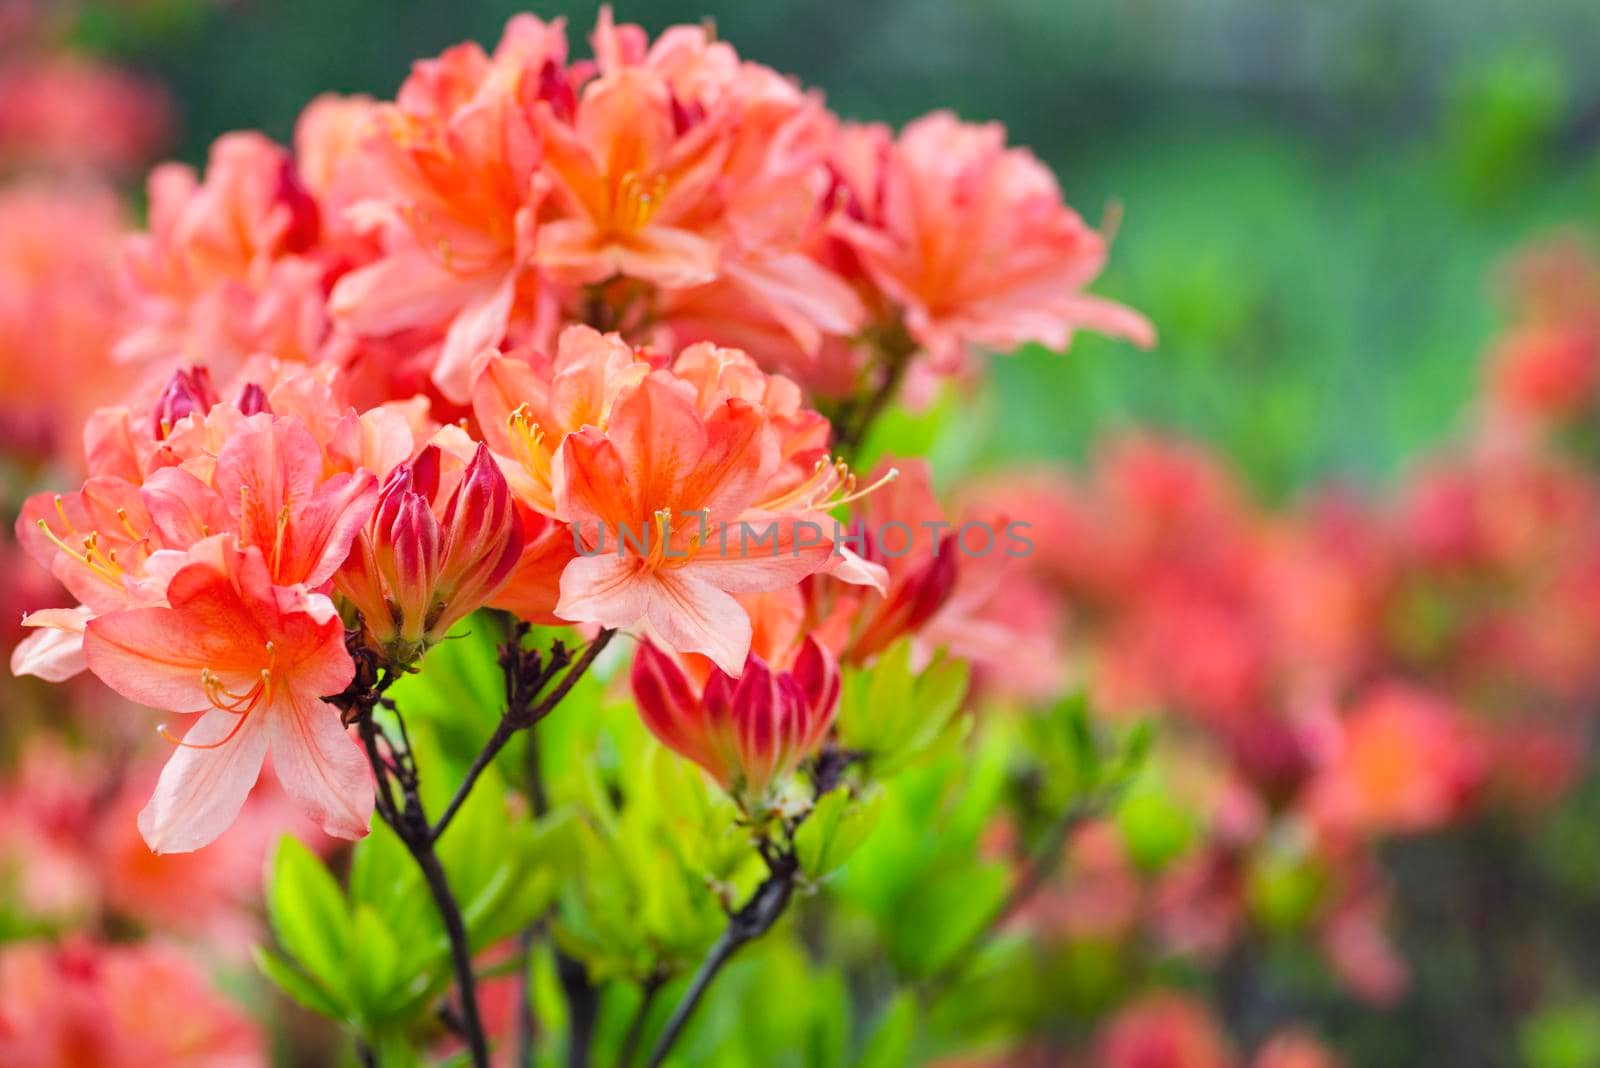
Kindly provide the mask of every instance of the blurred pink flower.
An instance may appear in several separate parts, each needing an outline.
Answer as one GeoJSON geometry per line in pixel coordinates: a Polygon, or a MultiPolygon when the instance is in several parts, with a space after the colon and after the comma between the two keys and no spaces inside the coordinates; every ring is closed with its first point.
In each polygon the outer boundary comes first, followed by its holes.
{"type": "Polygon", "coordinates": [[[0,164],[68,169],[77,168],[131,171],[145,164],[170,139],[171,105],[166,93],[156,83],[79,56],[44,54],[0,63],[0,164]]]}
{"type": "Polygon", "coordinates": [[[19,942],[0,949],[0,1062],[11,1068],[139,1068],[182,1064],[186,1068],[263,1068],[268,1062],[266,1042],[256,1025],[237,1008],[222,998],[190,959],[161,944],[105,945],[78,939],[57,947],[35,942],[19,942]]]}

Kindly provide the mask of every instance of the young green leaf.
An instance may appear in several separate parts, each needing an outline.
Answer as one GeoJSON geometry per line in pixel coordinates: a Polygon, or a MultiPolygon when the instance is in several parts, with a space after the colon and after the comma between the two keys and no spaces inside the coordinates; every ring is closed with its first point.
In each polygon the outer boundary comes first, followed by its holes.
{"type": "Polygon", "coordinates": [[[344,991],[351,940],[351,918],[338,884],[322,864],[302,843],[288,835],[281,838],[271,863],[267,899],[269,919],[279,942],[291,957],[332,992],[344,991]]]}

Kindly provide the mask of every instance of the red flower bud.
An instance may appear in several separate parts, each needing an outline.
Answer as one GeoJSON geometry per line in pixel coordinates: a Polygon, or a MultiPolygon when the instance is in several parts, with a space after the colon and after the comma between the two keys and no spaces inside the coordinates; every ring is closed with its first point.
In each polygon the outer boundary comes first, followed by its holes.
{"type": "MultiPolygon", "coordinates": [[[[441,597],[453,602],[470,602],[474,608],[489,600],[508,579],[521,553],[523,541],[522,525],[505,478],[486,446],[480,443],[446,508],[442,522],[445,536],[444,558],[439,581],[441,597]]],[[[466,612],[453,613],[452,623],[466,612]]]]}
{"type": "Polygon", "coordinates": [[[177,370],[164,387],[157,400],[153,417],[154,435],[157,439],[164,439],[179,421],[194,412],[205,414],[219,401],[206,366],[195,366],[188,370],[177,370]]]}
{"type": "Polygon", "coordinates": [[[243,389],[235,405],[241,413],[247,416],[265,412],[270,413],[271,409],[266,391],[259,385],[253,382],[247,384],[243,389]]]}
{"type": "Polygon", "coordinates": [[[339,590],[361,613],[370,643],[398,663],[408,663],[445,636],[450,628],[497,593],[514,568],[523,547],[522,527],[505,480],[485,448],[480,447],[438,517],[438,496],[445,457],[436,446],[428,446],[412,462],[396,469],[383,487],[371,520],[335,581],[339,590]]]}
{"type": "Polygon", "coordinates": [[[774,672],[761,658],[751,655],[737,680],[714,668],[700,693],[677,661],[648,643],[641,644],[631,674],[632,688],[646,727],[664,744],[709,772],[743,809],[753,814],[769,802],[773,787],[823,744],[837,707],[840,687],[837,665],[819,643],[808,637],[792,669],[774,672]]]}
{"type": "Polygon", "coordinates": [[[891,586],[887,598],[881,603],[864,628],[859,631],[843,655],[848,662],[864,661],[881,652],[903,636],[914,633],[932,618],[947,601],[954,590],[958,575],[958,548],[950,538],[937,543],[932,556],[891,586]]]}

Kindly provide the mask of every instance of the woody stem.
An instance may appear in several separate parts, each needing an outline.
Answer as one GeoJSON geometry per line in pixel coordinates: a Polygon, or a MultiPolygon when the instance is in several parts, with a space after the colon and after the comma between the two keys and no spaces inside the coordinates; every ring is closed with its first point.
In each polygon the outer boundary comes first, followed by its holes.
{"type": "Polygon", "coordinates": [[[482,774],[517,733],[532,726],[551,713],[589,669],[612,638],[614,630],[602,630],[589,643],[579,658],[568,666],[566,651],[558,644],[547,662],[535,662],[532,671],[518,671],[525,653],[520,649],[521,629],[515,629],[502,652],[502,659],[507,669],[507,705],[495,729],[475,759],[459,787],[430,833],[431,840],[436,840],[443,834],[482,774]],[[567,669],[558,682],[541,697],[540,693],[553,675],[562,668],[567,669]]]}
{"type": "Polygon", "coordinates": [[[799,872],[798,862],[792,850],[784,850],[771,857],[768,876],[741,908],[729,918],[728,925],[702,962],[656,1043],[647,1063],[648,1068],[657,1068],[665,1059],[715,978],[741,947],[765,934],[783,914],[792,896],[799,872]]]}
{"type": "Polygon", "coordinates": [[[415,765],[408,746],[397,747],[372,717],[370,703],[359,716],[359,729],[376,781],[376,807],[379,815],[404,843],[428,886],[445,929],[460,1003],[459,1024],[474,1068],[489,1068],[488,1046],[478,1005],[471,948],[463,916],[434,847],[434,838],[420,799],[415,765]],[[386,761],[378,743],[381,736],[391,756],[386,761]],[[399,786],[401,802],[397,803],[391,784],[399,786]]]}

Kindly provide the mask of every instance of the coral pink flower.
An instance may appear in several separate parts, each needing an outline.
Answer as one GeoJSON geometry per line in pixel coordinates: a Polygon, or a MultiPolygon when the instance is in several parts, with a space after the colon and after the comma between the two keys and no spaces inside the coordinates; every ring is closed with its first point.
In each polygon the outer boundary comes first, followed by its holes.
{"type": "Polygon", "coordinates": [[[1081,291],[1103,268],[1108,241],[1063,204],[1054,178],[1028,151],[1006,148],[1004,130],[997,124],[967,125],[945,111],[914,121],[893,144],[883,129],[847,133],[848,156],[836,164],[841,176],[843,209],[834,215],[833,230],[854,251],[868,279],[900,310],[906,328],[940,372],[953,373],[965,368],[971,347],[1007,352],[1029,341],[1064,350],[1076,328],[1086,328],[1151,345],[1155,334],[1142,316],[1081,291]]]}
{"type": "Polygon", "coordinates": [[[260,548],[234,546],[231,535],[219,535],[197,545],[167,588],[167,606],[136,608],[100,616],[88,624],[83,651],[90,671],[128,699],[181,714],[204,714],[183,736],[139,822],[142,833],[155,852],[184,852],[208,844],[232,823],[258,776],[269,748],[284,789],[320,828],[335,837],[358,838],[366,833],[373,804],[372,775],[356,741],[346,733],[337,709],[319,699],[340,693],[353,678],[353,663],[345,649],[343,626],[328,599],[298,586],[275,586],[260,548]]]}
{"type": "Polygon", "coordinates": [[[821,745],[834,718],[841,686],[836,663],[817,642],[807,638],[789,670],[780,672],[752,654],[737,680],[714,667],[703,685],[697,688],[677,661],[647,642],[641,644],[632,669],[632,686],[644,723],[662,743],[706,770],[749,812],[756,814],[769,799],[774,786],[821,745]]]}
{"type": "Polygon", "coordinates": [[[595,45],[600,75],[583,87],[570,114],[560,115],[551,109],[540,112],[547,166],[559,214],[540,231],[538,254],[541,265],[556,279],[584,285],[622,274],[666,287],[681,287],[711,281],[718,271],[718,244],[706,228],[720,220],[704,218],[729,149],[720,117],[688,112],[669,83],[642,52],[643,39],[636,27],[615,28],[606,9],[595,32],[595,45]]]}
{"type": "Polygon", "coordinates": [[[213,145],[203,182],[189,167],[169,163],[157,168],[149,178],[150,232],[130,239],[126,256],[132,304],[132,324],[114,351],[118,359],[151,365],[160,376],[181,365],[204,362],[220,375],[230,374],[248,357],[259,353],[294,362],[319,361],[331,339],[331,324],[325,312],[324,266],[311,255],[321,234],[320,208],[301,182],[287,151],[257,134],[233,132],[213,145]]]}
{"type": "Polygon", "coordinates": [[[110,945],[76,940],[58,948],[35,942],[14,943],[0,952],[0,1062],[11,1068],[83,1068],[87,1066],[183,1065],[187,1068],[263,1068],[268,1062],[266,1043],[258,1028],[241,1010],[220,997],[194,963],[175,950],[159,944],[110,945]]]}
{"type": "Polygon", "coordinates": [[[483,438],[499,460],[518,499],[535,511],[552,516],[557,512],[552,487],[552,464],[567,436],[589,425],[604,430],[608,426],[613,405],[625,388],[636,386],[657,363],[646,352],[636,351],[614,334],[603,335],[588,326],[576,325],[562,331],[553,359],[524,348],[489,361],[473,388],[473,409],[483,438]]]}
{"type": "Polygon", "coordinates": [[[375,262],[344,277],[330,296],[333,313],[361,335],[383,335],[414,326],[444,327],[443,343],[433,373],[434,382],[453,402],[464,403],[485,356],[504,340],[516,306],[537,297],[538,283],[531,271],[539,205],[547,192],[534,104],[548,94],[559,102],[571,94],[565,76],[566,42],[561,21],[546,24],[527,14],[512,20],[492,58],[472,43],[454,47],[435,60],[418,63],[392,105],[378,107],[373,117],[373,181],[366,198],[354,207],[365,225],[380,229],[385,254],[375,262]]]}
{"type": "Polygon", "coordinates": [[[1413,833],[1439,828],[1458,815],[1469,801],[1484,775],[1484,754],[1455,709],[1426,693],[1391,684],[1366,694],[1344,720],[1342,748],[1321,782],[1316,784],[1318,812],[1336,825],[1354,826],[1370,833],[1413,833]]]}
{"type": "Polygon", "coordinates": [[[1102,1030],[1096,1042],[1095,1064],[1104,1068],[1228,1068],[1235,1063],[1217,1023],[1202,1004],[1188,996],[1166,992],[1149,994],[1121,1010],[1102,1030]]]}
{"type": "Polygon", "coordinates": [[[10,58],[0,69],[0,164],[103,168],[127,171],[143,166],[167,140],[170,132],[170,102],[158,84],[75,56],[56,55],[20,61],[10,58]]]}
{"type": "Polygon", "coordinates": [[[565,438],[553,478],[559,517],[573,525],[580,555],[563,570],[558,616],[613,628],[643,625],[673,651],[704,653],[731,676],[741,672],[750,643],[750,620],[732,594],[783,588],[831,564],[834,540],[821,524],[797,514],[755,511],[780,461],[778,438],[763,409],[731,395],[703,414],[692,385],[666,371],[655,371],[615,401],[606,431],[591,426],[565,438]]]}
{"type": "Polygon", "coordinates": [[[315,587],[328,580],[348,556],[353,541],[376,505],[378,484],[370,470],[336,474],[324,480],[324,451],[301,421],[262,413],[246,418],[218,456],[212,486],[226,509],[230,529],[237,531],[242,544],[260,549],[273,582],[281,586],[302,583],[315,587]]]}

